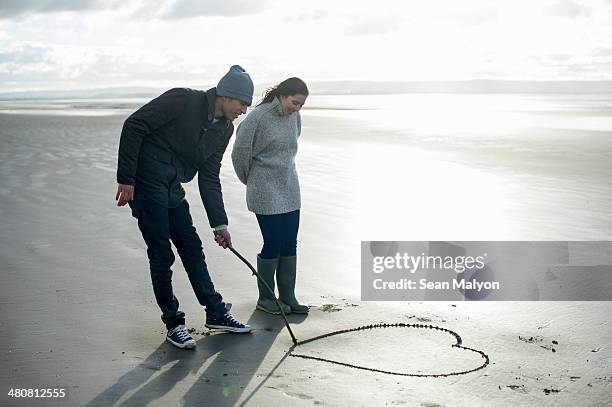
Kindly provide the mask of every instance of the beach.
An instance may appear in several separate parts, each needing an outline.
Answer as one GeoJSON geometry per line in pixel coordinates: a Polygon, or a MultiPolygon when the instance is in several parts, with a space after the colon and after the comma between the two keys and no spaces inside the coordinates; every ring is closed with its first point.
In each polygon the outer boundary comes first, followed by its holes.
{"type": "MultiPolygon", "coordinates": [[[[237,257],[215,245],[195,182],[185,185],[195,225],[202,239],[207,262],[217,290],[233,305],[232,314],[255,329],[248,335],[210,333],[204,326],[205,314],[194,295],[178,257],[174,265],[173,286],[198,346],[195,351],[175,349],[167,341],[152,291],[144,243],[130,210],[115,206],[117,149],[122,123],[138,101],[85,104],[80,102],[6,103],[0,110],[0,188],[2,288],[0,337],[4,346],[0,376],[3,405],[215,405],[287,405],[526,406],[612,405],[612,304],[608,301],[449,301],[373,302],[360,300],[360,241],[434,241],[472,240],[569,241],[612,240],[612,187],[607,179],[612,169],[612,102],[609,97],[464,95],[312,96],[302,114],[303,125],[297,162],[303,196],[298,251],[298,297],[313,306],[308,316],[289,315],[296,338],[304,340],[332,331],[379,323],[435,325],[459,333],[465,346],[484,352],[491,361],[485,368],[467,374],[433,378],[394,376],[290,356],[292,341],[280,318],[253,310],[257,294],[255,278],[237,257]],[[66,398],[10,398],[7,392],[14,389],[62,388],[66,398]]],[[[440,330],[387,328],[347,334],[305,344],[292,352],[404,373],[437,374],[467,370],[482,364],[480,355],[452,347],[454,339],[440,330]]],[[[229,145],[220,177],[235,248],[254,264],[262,242],[255,216],[246,210],[245,189],[232,170],[229,145]]]]}

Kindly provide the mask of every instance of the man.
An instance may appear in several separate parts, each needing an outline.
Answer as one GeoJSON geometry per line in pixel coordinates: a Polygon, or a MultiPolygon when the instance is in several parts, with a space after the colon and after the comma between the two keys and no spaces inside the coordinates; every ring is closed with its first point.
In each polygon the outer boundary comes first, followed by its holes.
{"type": "Polygon", "coordinates": [[[234,129],[232,121],[244,113],[252,101],[253,84],[249,75],[239,66],[233,65],[217,86],[206,91],[179,88],[171,89],[140,108],[125,120],[120,140],[117,177],[118,187],[116,198],[118,207],[129,204],[147,246],[151,277],[156,300],[162,312],[162,319],[168,329],[167,340],[179,348],[195,348],[195,342],[185,327],[185,314],[179,310],[179,302],[173,293],[171,281],[174,258],[171,241],[177,249],[199,303],[206,307],[206,327],[240,333],[250,332],[251,327],[240,323],[232,317],[220,294],[216,292],[207,269],[201,241],[193,224],[182,183],[192,180],[197,172],[200,193],[216,242],[224,248],[232,247],[219,176],[222,158],[234,129]]]}

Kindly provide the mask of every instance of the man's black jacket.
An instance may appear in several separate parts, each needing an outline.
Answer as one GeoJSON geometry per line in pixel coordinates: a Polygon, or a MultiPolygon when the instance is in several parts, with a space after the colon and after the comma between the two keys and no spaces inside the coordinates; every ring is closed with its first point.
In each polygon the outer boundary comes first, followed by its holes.
{"type": "Polygon", "coordinates": [[[118,159],[117,182],[135,186],[135,202],[141,197],[151,199],[169,208],[177,207],[185,197],[185,192],[180,183],[189,182],[198,173],[199,190],[211,227],[229,224],[224,207],[221,186],[219,176],[222,158],[234,129],[232,123],[224,119],[214,121],[216,87],[205,92],[191,89],[177,88],[168,91],[143,106],[126,119],[121,134],[118,159]]]}

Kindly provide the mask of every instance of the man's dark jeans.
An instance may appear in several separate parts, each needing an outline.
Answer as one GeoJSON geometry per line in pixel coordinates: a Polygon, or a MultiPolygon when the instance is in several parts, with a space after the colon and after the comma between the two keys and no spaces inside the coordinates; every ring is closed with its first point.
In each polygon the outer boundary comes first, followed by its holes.
{"type": "Polygon", "coordinates": [[[185,314],[179,310],[179,302],[174,295],[172,287],[172,272],[171,267],[175,260],[170,241],[175,245],[199,303],[205,306],[208,318],[215,318],[221,316],[225,311],[225,305],[222,301],[222,296],[216,292],[208,271],[200,239],[193,224],[188,203],[185,199],[177,208],[167,208],[160,204],[150,200],[142,199],[137,199],[130,202],[132,213],[138,220],[138,225],[146,243],[152,282],[156,300],[162,312],[162,319],[168,329],[185,323],[185,314]]]}

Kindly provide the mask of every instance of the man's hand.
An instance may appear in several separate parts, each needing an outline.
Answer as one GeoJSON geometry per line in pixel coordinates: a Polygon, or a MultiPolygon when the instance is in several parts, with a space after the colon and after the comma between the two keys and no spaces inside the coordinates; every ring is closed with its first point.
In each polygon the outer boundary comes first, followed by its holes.
{"type": "Polygon", "coordinates": [[[133,200],[134,194],[134,186],[130,185],[122,184],[118,184],[118,187],[116,195],[117,206],[122,206],[126,205],[129,201],[133,200]]]}
{"type": "Polygon", "coordinates": [[[231,236],[228,230],[227,229],[223,229],[223,230],[214,231],[215,240],[219,245],[220,246],[224,248],[233,248],[231,240],[231,236]]]}

